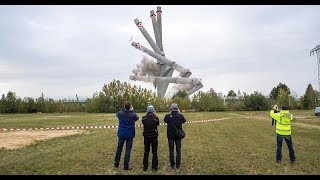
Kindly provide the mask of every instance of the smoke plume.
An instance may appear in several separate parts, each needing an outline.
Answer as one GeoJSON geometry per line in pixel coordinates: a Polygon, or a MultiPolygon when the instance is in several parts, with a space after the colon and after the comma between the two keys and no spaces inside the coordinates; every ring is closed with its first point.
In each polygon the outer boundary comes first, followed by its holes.
{"type": "Polygon", "coordinates": [[[165,97],[167,98],[171,98],[172,97],[177,93],[179,92],[177,91],[187,91],[191,89],[192,89],[193,85],[192,87],[192,84],[188,83],[189,84],[178,84],[174,86],[170,89],[167,91],[169,92],[167,92],[165,97]]]}
{"type": "Polygon", "coordinates": [[[132,70],[132,72],[134,75],[149,76],[160,76],[160,65],[152,59],[148,58],[144,56],[142,59],[140,64],[136,65],[136,68],[132,70]]]}

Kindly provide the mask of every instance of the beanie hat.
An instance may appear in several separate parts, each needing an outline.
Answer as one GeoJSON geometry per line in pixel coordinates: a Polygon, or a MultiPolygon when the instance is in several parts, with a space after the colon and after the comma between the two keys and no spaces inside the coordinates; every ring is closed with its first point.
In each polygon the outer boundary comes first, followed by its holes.
{"type": "Polygon", "coordinates": [[[178,105],[175,103],[174,102],[171,106],[171,108],[173,111],[177,111],[178,109],[178,105]]]}
{"type": "Polygon", "coordinates": [[[150,104],[147,108],[147,112],[149,113],[150,112],[154,112],[155,111],[153,106],[151,105],[150,104]]]}

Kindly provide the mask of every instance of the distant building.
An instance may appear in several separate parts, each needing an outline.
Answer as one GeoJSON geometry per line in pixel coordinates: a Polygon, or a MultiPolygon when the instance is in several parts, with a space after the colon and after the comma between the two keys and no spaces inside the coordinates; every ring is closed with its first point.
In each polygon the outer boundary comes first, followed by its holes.
{"type": "Polygon", "coordinates": [[[217,95],[219,98],[223,98],[223,94],[221,93],[217,93],[217,95]]]}

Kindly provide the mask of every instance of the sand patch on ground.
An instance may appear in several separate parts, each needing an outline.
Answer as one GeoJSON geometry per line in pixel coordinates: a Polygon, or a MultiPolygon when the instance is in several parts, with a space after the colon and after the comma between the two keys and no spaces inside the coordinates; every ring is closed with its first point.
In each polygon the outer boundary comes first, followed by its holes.
{"type": "Polygon", "coordinates": [[[39,140],[44,140],[56,137],[67,136],[76,134],[80,134],[84,130],[59,130],[47,131],[43,131],[39,130],[41,131],[22,131],[6,132],[0,133],[0,148],[5,147],[3,148],[11,149],[20,148],[29,145],[33,142],[39,140]]]}

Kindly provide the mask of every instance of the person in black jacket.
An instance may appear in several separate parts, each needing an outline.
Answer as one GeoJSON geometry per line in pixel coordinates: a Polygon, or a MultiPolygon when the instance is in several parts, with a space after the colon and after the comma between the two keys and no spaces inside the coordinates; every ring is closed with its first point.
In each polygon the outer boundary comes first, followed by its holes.
{"type": "Polygon", "coordinates": [[[182,124],[186,122],[186,121],[185,117],[181,114],[177,104],[175,103],[173,103],[171,107],[171,112],[164,117],[164,122],[167,123],[167,135],[169,147],[169,151],[170,167],[173,169],[177,168],[178,169],[180,168],[181,162],[181,139],[179,139],[176,137],[174,132],[176,131],[174,129],[175,125],[178,129],[182,129],[182,124]],[[176,161],[175,163],[174,154],[174,143],[176,146],[176,161]]]}
{"type": "MultiPolygon", "coordinates": [[[[274,113],[276,113],[280,112],[278,108],[278,106],[273,106],[270,108],[274,110],[274,113]]],[[[275,125],[276,127],[276,120],[272,118],[272,126],[275,125]]]]}
{"type": "Polygon", "coordinates": [[[144,150],[143,165],[143,169],[145,172],[148,168],[148,161],[150,149],[150,144],[152,147],[152,169],[156,171],[158,170],[158,157],[157,153],[158,143],[158,131],[157,127],[159,124],[159,119],[153,106],[151,105],[147,107],[147,113],[146,115],[142,117],[143,130],[144,142],[144,150]]]}

